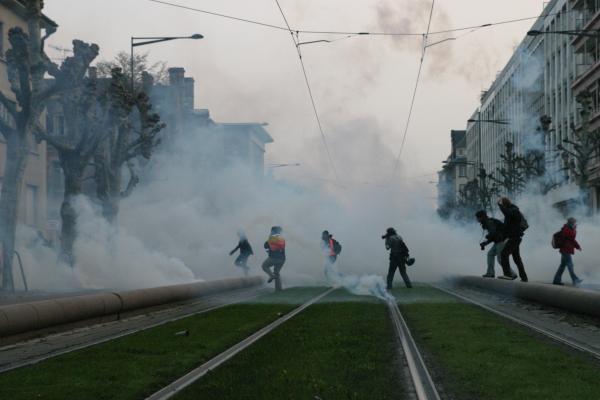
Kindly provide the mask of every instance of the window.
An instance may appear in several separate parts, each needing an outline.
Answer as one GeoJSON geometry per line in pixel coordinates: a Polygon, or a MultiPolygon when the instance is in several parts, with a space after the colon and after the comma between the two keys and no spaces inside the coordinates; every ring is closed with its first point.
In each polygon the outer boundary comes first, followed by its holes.
{"type": "Polygon", "coordinates": [[[57,117],[57,121],[56,134],[60,135],[61,136],[65,134],[65,127],[64,120],[64,116],[61,115],[57,117]]]}
{"type": "Polygon", "coordinates": [[[459,168],[459,177],[466,177],[467,175],[467,169],[465,165],[460,165],[459,168]]]}
{"type": "Polygon", "coordinates": [[[0,58],[4,58],[4,25],[1,21],[0,24],[0,58]]]}
{"type": "Polygon", "coordinates": [[[54,133],[54,119],[52,114],[48,112],[46,116],[46,129],[48,134],[53,135],[54,133]]]}
{"type": "Polygon", "coordinates": [[[38,198],[37,187],[32,185],[26,185],[25,202],[25,224],[31,226],[35,226],[37,218],[37,208],[38,198]]]}

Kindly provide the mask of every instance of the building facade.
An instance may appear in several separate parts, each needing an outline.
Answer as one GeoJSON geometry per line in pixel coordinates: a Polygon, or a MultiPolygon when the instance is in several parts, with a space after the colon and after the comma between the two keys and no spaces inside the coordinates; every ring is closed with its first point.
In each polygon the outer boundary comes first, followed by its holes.
{"type": "MultiPolygon", "coordinates": [[[[33,137],[29,139],[30,150],[24,175],[19,207],[19,222],[45,233],[47,229],[47,207],[46,202],[47,180],[47,148],[44,142],[38,144],[33,137]]],[[[27,24],[25,19],[26,9],[20,1],[14,0],[0,0],[0,91],[10,99],[14,99],[14,95],[10,88],[7,71],[7,67],[5,55],[9,47],[8,34],[9,30],[14,27],[20,27],[27,33],[27,24]]],[[[4,137],[0,135],[0,187],[1,187],[6,157],[6,149],[4,137]]],[[[0,118],[10,125],[14,123],[5,108],[0,104],[0,118]]],[[[56,27],[55,23],[44,16],[43,22],[45,27],[56,27]]]]}
{"type": "Polygon", "coordinates": [[[449,156],[444,162],[442,170],[438,172],[438,210],[443,214],[447,212],[453,207],[460,202],[466,186],[469,180],[468,173],[469,164],[467,160],[467,154],[466,131],[462,130],[452,130],[450,135],[451,137],[451,151],[449,156]]]}
{"type": "MultiPolygon", "coordinates": [[[[569,38],[575,54],[577,66],[571,87],[574,96],[586,91],[592,94],[592,105],[593,109],[589,128],[597,133],[600,129],[600,42],[598,38],[580,35],[569,38]]],[[[570,6],[576,19],[574,28],[585,31],[596,32],[600,29],[600,0],[569,0],[570,6]]],[[[600,160],[598,153],[590,168],[590,180],[592,205],[596,210],[600,210],[600,160]]]]}

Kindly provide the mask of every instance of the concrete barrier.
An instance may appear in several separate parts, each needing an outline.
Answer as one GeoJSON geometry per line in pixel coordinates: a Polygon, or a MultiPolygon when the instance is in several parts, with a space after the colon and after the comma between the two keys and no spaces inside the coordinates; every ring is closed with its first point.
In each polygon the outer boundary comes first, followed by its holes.
{"type": "Polygon", "coordinates": [[[460,277],[455,279],[456,284],[461,285],[475,287],[508,295],[525,300],[532,301],[574,312],[588,315],[596,317],[600,317],[600,292],[598,291],[542,283],[511,281],[470,276],[460,277]]]}
{"type": "Polygon", "coordinates": [[[183,301],[226,291],[252,287],[261,285],[264,280],[260,277],[247,277],[210,281],[109,293],[104,293],[69,297],[0,306],[0,338],[59,325],[128,312],[145,308],[183,301]]]}

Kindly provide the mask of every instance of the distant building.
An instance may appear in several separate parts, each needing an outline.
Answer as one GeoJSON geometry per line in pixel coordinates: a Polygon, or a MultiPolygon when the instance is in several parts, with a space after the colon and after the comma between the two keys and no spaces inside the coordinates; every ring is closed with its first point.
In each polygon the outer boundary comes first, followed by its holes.
{"type": "Polygon", "coordinates": [[[468,167],[467,154],[466,131],[462,130],[451,130],[451,150],[450,154],[444,163],[442,170],[438,172],[438,208],[441,212],[452,208],[460,201],[461,195],[464,191],[465,187],[468,182],[468,167]]]}
{"type": "MultiPolygon", "coordinates": [[[[47,210],[46,201],[47,179],[46,146],[44,142],[37,144],[33,137],[29,139],[30,151],[24,176],[19,208],[19,222],[39,230],[45,233],[47,226],[46,214],[47,210]]],[[[26,33],[28,29],[25,18],[26,10],[22,2],[15,0],[0,0],[0,91],[10,99],[14,99],[14,95],[10,88],[8,79],[5,55],[10,46],[8,40],[8,31],[14,27],[21,27],[26,33]]],[[[0,135],[0,186],[1,188],[6,156],[6,149],[4,137],[0,135]]],[[[6,109],[0,104],[0,117],[6,123],[10,125],[14,124],[6,109]]],[[[42,22],[42,28],[57,27],[56,23],[44,16],[42,22]]]]}

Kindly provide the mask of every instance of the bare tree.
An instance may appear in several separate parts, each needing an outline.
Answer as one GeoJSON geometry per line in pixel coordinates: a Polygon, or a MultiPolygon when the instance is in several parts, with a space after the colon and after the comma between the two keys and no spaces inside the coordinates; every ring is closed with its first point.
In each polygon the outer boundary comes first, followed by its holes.
{"type": "Polygon", "coordinates": [[[49,99],[76,84],[85,73],[91,61],[97,56],[98,48],[94,45],[87,45],[82,42],[74,48],[74,55],[66,59],[60,67],[49,60],[44,51],[45,40],[55,32],[55,28],[46,28],[45,37],[41,34],[43,23],[43,0],[23,0],[27,10],[26,18],[28,29],[28,34],[18,27],[9,29],[9,42],[11,47],[6,53],[6,58],[9,83],[16,100],[14,103],[6,94],[0,93],[0,101],[10,116],[10,121],[0,121],[0,129],[6,141],[6,157],[0,205],[0,236],[3,258],[2,289],[14,291],[12,267],[19,200],[31,141],[35,133],[42,130],[40,118],[49,99]],[[55,78],[51,84],[44,81],[45,73],[55,78]]]}
{"type": "Polygon", "coordinates": [[[153,78],[147,72],[143,76],[143,90],[132,95],[130,87],[127,83],[127,79],[120,69],[113,69],[113,78],[120,83],[117,94],[120,98],[116,118],[116,127],[97,153],[95,159],[95,176],[97,195],[102,204],[104,217],[110,222],[114,222],[118,214],[121,199],[128,196],[139,182],[139,178],[135,171],[134,160],[139,158],[150,159],[154,148],[161,142],[157,135],[166,126],[161,121],[159,115],[153,112],[149,96],[153,83],[153,78]],[[123,184],[123,168],[128,167],[129,175],[129,181],[124,189],[123,184]]]}
{"type": "Polygon", "coordinates": [[[61,236],[61,257],[72,266],[74,262],[73,255],[73,245],[76,238],[76,213],[73,207],[73,200],[82,193],[82,186],[85,172],[91,164],[91,160],[97,152],[100,145],[110,136],[118,124],[118,117],[126,105],[122,104],[122,78],[120,74],[114,74],[110,80],[103,79],[99,81],[93,71],[88,77],[84,78],[79,86],[57,98],[64,115],[66,132],[62,135],[47,133],[39,134],[40,138],[48,141],[57,151],[64,176],[64,196],[61,208],[62,229],[61,236]]]}
{"type": "MultiPolygon", "coordinates": [[[[135,85],[142,88],[143,82],[143,77],[144,73],[149,73],[153,78],[155,82],[162,83],[166,83],[168,76],[167,65],[163,60],[152,64],[148,61],[149,53],[134,54],[134,67],[133,74],[135,85]]],[[[113,60],[103,60],[97,63],[98,75],[105,78],[111,77],[112,71],[118,67],[129,80],[131,76],[131,55],[126,52],[119,52],[113,60]]]]}

